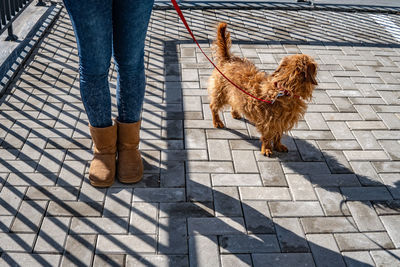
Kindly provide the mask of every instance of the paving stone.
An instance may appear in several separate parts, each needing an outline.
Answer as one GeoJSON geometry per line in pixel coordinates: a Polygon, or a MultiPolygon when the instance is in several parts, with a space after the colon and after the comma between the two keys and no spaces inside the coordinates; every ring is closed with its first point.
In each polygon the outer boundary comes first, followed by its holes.
{"type": "Polygon", "coordinates": [[[306,240],[301,226],[299,222],[298,218],[274,218],[275,227],[281,250],[283,252],[299,253],[300,252],[309,252],[309,248],[306,240]]]}
{"type": "Polygon", "coordinates": [[[126,266],[133,267],[143,267],[151,265],[152,266],[166,267],[171,266],[177,266],[188,267],[189,265],[188,255],[148,255],[142,254],[144,255],[137,256],[127,255],[126,258],[126,266]]]}
{"type": "Polygon", "coordinates": [[[55,183],[58,177],[57,174],[51,173],[30,173],[29,175],[18,173],[11,173],[7,179],[7,183],[10,185],[15,186],[33,186],[31,185],[40,186],[50,186],[55,185],[55,183]]]}
{"type": "Polygon", "coordinates": [[[392,140],[383,140],[379,142],[386,152],[390,157],[393,160],[400,160],[400,144],[398,141],[392,140]]]}
{"type": "Polygon", "coordinates": [[[349,150],[351,151],[343,151],[344,154],[349,161],[363,160],[378,161],[389,160],[388,156],[387,155],[384,151],[379,150],[363,151],[355,151],[349,150]]]}
{"type": "Polygon", "coordinates": [[[388,266],[394,266],[398,265],[398,263],[400,255],[400,250],[396,249],[397,250],[380,250],[370,251],[370,253],[376,265],[377,266],[381,267],[388,266]]]}
{"type": "Polygon", "coordinates": [[[330,131],[309,131],[291,130],[293,137],[298,139],[315,140],[319,140],[334,139],[334,138],[330,131]]]}
{"type": "Polygon", "coordinates": [[[357,175],[359,179],[361,184],[368,186],[375,185],[382,185],[382,181],[376,172],[376,171],[372,165],[371,162],[354,161],[350,162],[350,163],[354,171],[357,175]]]}
{"type": "Polygon", "coordinates": [[[158,203],[147,203],[135,202],[132,206],[129,227],[129,232],[135,234],[156,234],[157,228],[158,203]]]}
{"type": "Polygon", "coordinates": [[[317,174],[315,175],[308,175],[312,184],[317,187],[324,187],[322,188],[328,187],[349,186],[360,186],[360,182],[358,180],[356,175],[354,174],[323,174],[319,175],[317,174]]]}
{"type": "Polygon", "coordinates": [[[160,203],[160,213],[159,218],[167,217],[210,217],[214,215],[213,206],[211,202],[185,202],[181,203],[160,203]]]}
{"type": "Polygon", "coordinates": [[[103,209],[102,205],[96,202],[78,202],[72,201],[58,202],[50,201],[47,211],[47,216],[76,216],[80,217],[93,216],[100,216],[103,209]]]}
{"type": "Polygon", "coordinates": [[[263,185],[266,186],[287,186],[287,183],[281,166],[279,162],[258,162],[258,165],[263,185]]]}
{"type": "Polygon", "coordinates": [[[300,175],[290,174],[286,176],[289,186],[291,192],[295,201],[304,200],[317,200],[317,197],[315,193],[312,185],[308,176],[300,175]]]}
{"type": "Polygon", "coordinates": [[[26,233],[0,233],[0,251],[3,252],[8,252],[6,251],[15,252],[31,252],[36,236],[36,234],[26,233]]]}
{"type": "Polygon", "coordinates": [[[324,119],[320,113],[306,113],[304,117],[307,123],[311,130],[329,130],[328,125],[326,124],[324,119]]]}
{"type": "Polygon", "coordinates": [[[242,200],[291,200],[291,197],[288,188],[282,187],[239,187],[240,196],[242,200]]]}
{"type": "Polygon", "coordinates": [[[261,181],[260,176],[259,174],[212,174],[211,177],[213,186],[260,186],[262,185],[261,181]]]}
{"type": "Polygon", "coordinates": [[[128,228],[128,219],[126,218],[110,217],[112,218],[91,217],[93,218],[87,217],[83,217],[81,218],[77,217],[73,217],[70,228],[72,233],[77,234],[122,234],[127,232],[128,228]]]}
{"type": "Polygon", "coordinates": [[[385,230],[374,209],[369,201],[361,201],[363,202],[355,201],[347,201],[347,205],[353,217],[358,228],[361,232],[372,231],[381,231],[385,230]]]}
{"type": "Polygon", "coordinates": [[[187,245],[187,235],[186,218],[180,218],[174,217],[172,218],[161,218],[159,221],[159,233],[158,248],[158,252],[164,254],[186,254],[188,250],[187,245]]]}
{"type": "Polygon", "coordinates": [[[375,130],[386,129],[386,126],[380,121],[349,121],[347,122],[346,122],[350,130],[375,130]]]}
{"type": "Polygon", "coordinates": [[[383,248],[388,249],[395,248],[392,242],[387,234],[383,232],[369,232],[367,233],[342,233],[334,234],[335,238],[340,249],[340,251],[347,251],[364,250],[381,249],[383,248]]]}
{"type": "Polygon", "coordinates": [[[361,146],[363,150],[374,150],[372,149],[378,150],[382,149],[382,148],[377,141],[370,131],[353,131],[353,134],[356,138],[358,142],[361,146]]]}
{"type": "Polygon", "coordinates": [[[12,228],[11,227],[12,232],[24,232],[37,233],[39,229],[42,219],[46,210],[47,202],[45,201],[23,201],[20,207],[13,223],[12,228]]]}
{"type": "Polygon", "coordinates": [[[364,201],[373,200],[391,200],[392,198],[386,187],[381,186],[377,186],[375,187],[342,187],[341,190],[342,193],[346,199],[347,200],[356,200],[361,201],[366,200],[364,201]]]}
{"type": "Polygon", "coordinates": [[[358,113],[344,113],[340,112],[342,113],[322,113],[323,118],[327,121],[350,121],[354,120],[358,121],[362,119],[361,118],[358,113]]]}
{"type": "Polygon", "coordinates": [[[323,216],[323,212],[319,203],[320,202],[308,201],[298,201],[296,202],[269,202],[271,213],[273,217],[297,217],[318,216],[323,216]]]}
{"type": "Polygon", "coordinates": [[[95,244],[96,236],[94,235],[68,235],[65,246],[65,251],[61,262],[61,266],[82,265],[90,266],[92,262],[92,258],[95,244]]]}
{"type": "Polygon", "coordinates": [[[210,160],[230,160],[232,159],[230,150],[228,140],[216,140],[210,139],[212,140],[207,140],[208,148],[208,149],[210,160]]]}
{"type": "Polygon", "coordinates": [[[380,116],[384,123],[387,127],[387,128],[391,130],[396,129],[396,130],[400,129],[400,118],[394,114],[390,113],[378,113],[379,117],[380,116]]]}
{"type": "Polygon", "coordinates": [[[217,162],[219,161],[188,161],[190,162],[186,162],[186,171],[190,173],[191,172],[202,173],[206,172],[211,173],[234,173],[232,162],[228,161],[223,161],[217,162]]]}
{"type": "Polygon", "coordinates": [[[239,267],[245,267],[252,266],[252,262],[251,257],[249,254],[225,254],[220,256],[222,265],[222,267],[228,267],[232,266],[239,267]]]}
{"type": "Polygon", "coordinates": [[[400,214],[400,200],[391,200],[389,201],[373,201],[372,203],[378,215],[395,215],[400,214]]]}
{"type": "Polygon", "coordinates": [[[54,253],[59,252],[64,252],[64,245],[68,231],[71,218],[67,217],[45,217],[42,223],[40,230],[39,235],[34,248],[34,252],[41,253],[46,252],[50,252],[54,253]]]}
{"type": "Polygon", "coordinates": [[[156,253],[156,235],[98,235],[96,247],[96,253],[101,254],[108,254],[106,253],[115,254],[134,254],[143,252],[144,253],[156,253]]]}
{"type": "Polygon", "coordinates": [[[317,143],[313,140],[295,140],[298,148],[298,150],[301,156],[304,161],[323,161],[323,156],[319,149],[317,149],[317,143]]]}
{"type": "Polygon", "coordinates": [[[237,173],[257,173],[259,172],[257,166],[256,161],[254,157],[253,151],[237,150],[233,150],[232,152],[233,162],[236,174],[237,173]]]}
{"type": "Polygon", "coordinates": [[[375,120],[379,120],[379,118],[376,113],[371,106],[372,105],[354,105],[354,107],[363,119],[364,120],[371,120],[371,121],[375,120]]]}
{"type": "Polygon", "coordinates": [[[375,265],[369,253],[365,251],[356,251],[354,252],[343,252],[343,257],[347,266],[350,267],[358,267],[369,266],[373,266],[375,265]]]}
{"type": "Polygon", "coordinates": [[[242,205],[247,231],[254,234],[261,233],[275,233],[274,225],[269,211],[267,203],[263,201],[243,201],[242,205]]]}
{"type": "Polygon", "coordinates": [[[45,186],[43,187],[29,187],[26,193],[26,194],[25,198],[31,200],[75,200],[77,199],[78,191],[75,187],[61,187],[45,186]]]}
{"type": "Polygon", "coordinates": [[[103,202],[106,194],[106,188],[98,188],[94,187],[90,184],[88,179],[85,179],[81,187],[79,196],[78,200],[84,202],[103,202]]]}
{"type": "Polygon", "coordinates": [[[237,187],[213,187],[214,201],[214,205],[216,213],[216,216],[223,217],[238,217],[242,216],[242,210],[237,187]]]}
{"type": "Polygon", "coordinates": [[[181,202],[185,200],[185,190],[182,188],[135,188],[133,192],[133,201],[136,202],[141,201],[162,202],[181,202]]]}
{"type": "Polygon", "coordinates": [[[256,253],[252,254],[253,264],[255,267],[269,267],[279,266],[283,267],[298,266],[310,267],[315,266],[313,258],[311,253],[266,253],[264,254],[256,253]]]}
{"type": "Polygon", "coordinates": [[[381,176],[381,177],[391,194],[392,194],[393,198],[398,199],[400,199],[400,178],[399,174],[394,174],[384,173],[379,175],[381,176]]]}
{"type": "Polygon", "coordinates": [[[323,188],[317,188],[315,189],[322,207],[324,211],[327,216],[337,216],[350,215],[350,213],[348,209],[343,196],[340,191],[338,187],[325,187],[323,188]]]}
{"type": "Polygon", "coordinates": [[[189,235],[222,235],[237,234],[244,233],[245,231],[244,223],[243,218],[239,217],[221,217],[219,218],[188,218],[188,229],[189,235]]]}
{"type": "Polygon", "coordinates": [[[184,162],[182,161],[168,161],[162,164],[166,166],[166,168],[162,169],[161,172],[160,179],[160,183],[162,187],[181,187],[185,185],[185,179],[184,162]]]}
{"type": "Polygon", "coordinates": [[[323,233],[330,233],[351,232],[358,232],[358,230],[355,226],[354,221],[351,217],[310,217],[308,218],[301,218],[301,223],[303,226],[306,234],[323,233]]]}
{"type": "Polygon", "coordinates": [[[322,150],[354,150],[361,149],[361,148],[360,144],[356,141],[352,140],[337,140],[333,141],[317,141],[318,147],[322,150]]]}
{"type": "Polygon", "coordinates": [[[342,151],[332,150],[327,150],[323,152],[323,154],[328,165],[330,169],[333,174],[352,174],[353,172],[349,163],[342,151]]]}
{"type": "Polygon", "coordinates": [[[400,131],[390,130],[374,130],[370,132],[379,140],[386,139],[392,139],[396,140],[400,139],[400,131]]]}
{"type": "Polygon", "coordinates": [[[43,266],[46,264],[49,266],[58,266],[60,262],[61,256],[62,255],[42,254],[36,254],[20,253],[6,252],[8,253],[3,253],[0,259],[0,264],[1,266],[5,266],[13,264],[16,266],[29,266],[33,267],[38,266],[43,266]]]}
{"type": "Polygon", "coordinates": [[[331,234],[308,234],[307,237],[315,262],[317,266],[330,266],[333,262],[337,266],[346,266],[333,237],[331,234]]]}
{"type": "Polygon", "coordinates": [[[192,201],[207,202],[207,201],[212,202],[213,200],[213,196],[212,192],[210,176],[209,174],[197,173],[191,173],[186,175],[187,195],[188,200],[192,201]]]}
{"type": "Polygon", "coordinates": [[[65,149],[45,149],[37,167],[36,171],[39,172],[43,173],[50,172],[56,172],[60,171],[65,155],[65,149]]]}
{"type": "Polygon", "coordinates": [[[216,236],[208,236],[197,235],[189,237],[189,258],[190,266],[196,267],[201,266],[207,266],[207,265],[216,267],[221,266],[219,257],[218,248],[218,241],[216,236]]]}
{"type": "Polygon", "coordinates": [[[10,187],[7,186],[3,187],[0,193],[0,215],[16,215],[18,211],[18,209],[24,197],[27,187],[10,187]]]}
{"type": "Polygon", "coordinates": [[[400,215],[390,215],[388,216],[380,216],[380,218],[384,225],[388,233],[396,248],[399,248],[400,246],[400,232],[398,231],[398,227],[400,220],[400,215]]]}
{"type": "Polygon", "coordinates": [[[380,173],[385,173],[390,172],[388,173],[397,172],[400,168],[400,162],[394,161],[396,162],[374,162],[372,163],[376,170],[380,173]]]}
{"type": "Polygon", "coordinates": [[[277,239],[275,235],[268,235],[264,234],[250,235],[243,234],[241,235],[223,235],[219,237],[219,241],[221,253],[252,253],[279,252],[280,250],[279,245],[277,239]]]}
{"type": "Polygon", "coordinates": [[[311,175],[318,174],[322,175],[323,174],[329,174],[331,173],[326,163],[324,162],[287,162],[282,165],[284,173],[289,174],[293,174],[291,173],[298,174],[307,174],[311,175]]]}
{"type": "MultiPolygon", "coordinates": [[[[339,112],[354,112],[355,110],[351,102],[346,98],[333,97],[330,99],[334,102],[335,106],[339,112]]],[[[356,87],[354,86],[351,88],[349,89],[353,89],[356,87]]]]}
{"type": "Polygon", "coordinates": [[[103,215],[105,217],[116,217],[114,216],[123,217],[129,217],[131,198],[132,200],[132,189],[126,188],[109,188],[105,199],[103,215]]]}
{"type": "Polygon", "coordinates": [[[185,148],[188,149],[207,149],[206,139],[205,137],[205,133],[203,129],[185,129],[184,133],[185,139],[185,148]]]}
{"type": "Polygon", "coordinates": [[[327,123],[329,127],[332,132],[333,136],[338,140],[347,139],[355,139],[352,133],[349,128],[346,124],[345,122],[328,121],[327,123]]]}

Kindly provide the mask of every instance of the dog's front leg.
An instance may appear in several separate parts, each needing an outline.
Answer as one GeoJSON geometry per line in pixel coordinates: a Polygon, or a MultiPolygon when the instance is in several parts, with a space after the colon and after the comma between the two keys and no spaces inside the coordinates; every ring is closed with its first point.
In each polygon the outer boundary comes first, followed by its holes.
{"type": "Polygon", "coordinates": [[[282,135],[279,135],[275,136],[273,141],[274,149],[275,150],[279,152],[288,152],[288,148],[284,145],[281,143],[281,139],[282,135]]]}
{"type": "Polygon", "coordinates": [[[272,155],[272,150],[271,141],[269,139],[263,138],[262,139],[261,154],[265,156],[269,156],[268,157],[272,155]]]}

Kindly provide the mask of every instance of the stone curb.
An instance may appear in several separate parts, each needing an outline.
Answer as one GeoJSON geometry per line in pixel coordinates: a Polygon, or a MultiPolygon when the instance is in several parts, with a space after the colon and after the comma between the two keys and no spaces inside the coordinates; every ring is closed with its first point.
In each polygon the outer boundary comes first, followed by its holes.
{"type": "MultiPolygon", "coordinates": [[[[237,2],[233,3],[225,2],[208,2],[198,1],[200,2],[179,3],[181,9],[231,9],[254,10],[260,9],[277,10],[285,10],[298,11],[302,10],[317,11],[351,12],[385,13],[388,14],[400,14],[400,7],[369,6],[359,5],[352,5],[316,4],[312,5],[308,3],[274,3],[246,2],[237,2]]],[[[156,2],[154,6],[154,10],[169,10],[174,8],[168,0],[164,2],[156,2]]]]}

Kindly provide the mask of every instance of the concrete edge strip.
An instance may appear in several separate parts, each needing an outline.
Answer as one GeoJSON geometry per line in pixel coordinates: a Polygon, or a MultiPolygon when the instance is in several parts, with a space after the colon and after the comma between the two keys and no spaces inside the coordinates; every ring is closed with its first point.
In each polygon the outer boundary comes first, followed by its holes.
{"type": "MultiPolygon", "coordinates": [[[[211,2],[201,2],[179,3],[181,9],[231,9],[254,10],[263,9],[270,10],[307,11],[323,11],[346,12],[360,12],[377,13],[396,14],[400,14],[400,7],[371,6],[353,5],[317,4],[311,5],[307,3],[289,3],[259,2],[225,2],[211,2]]],[[[154,6],[154,10],[170,10],[174,9],[172,4],[168,1],[164,2],[156,2],[154,6]]]]}
{"type": "Polygon", "coordinates": [[[14,78],[18,73],[24,65],[24,64],[38,44],[44,36],[47,30],[52,26],[56,19],[59,15],[63,7],[63,6],[58,4],[56,5],[49,6],[49,10],[44,13],[43,15],[33,27],[28,35],[33,37],[28,37],[24,40],[18,45],[10,56],[3,62],[3,66],[6,65],[10,66],[6,72],[0,76],[0,99],[5,94],[9,86],[12,82],[14,78]]]}

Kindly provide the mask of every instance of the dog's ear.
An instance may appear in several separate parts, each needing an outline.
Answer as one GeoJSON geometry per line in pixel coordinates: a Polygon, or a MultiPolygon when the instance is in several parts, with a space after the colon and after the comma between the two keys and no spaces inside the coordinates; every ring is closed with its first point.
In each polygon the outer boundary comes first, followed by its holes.
{"type": "Polygon", "coordinates": [[[281,71],[283,67],[287,66],[288,62],[288,58],[286,57],[284,57],[281,61],[279,65],[275,71],[274,71],[273,75],[274,75],[280,72],[281,71]]]}
{"type": "Polygon", "coordinates": [[[314,63],[311,62],[307,63],[307,66],[305,71],[305,75],[306,81],[310,82],[314,85],[318,85],[318,84],[315,78],[316,77],[317,65],[314,63]]]}

